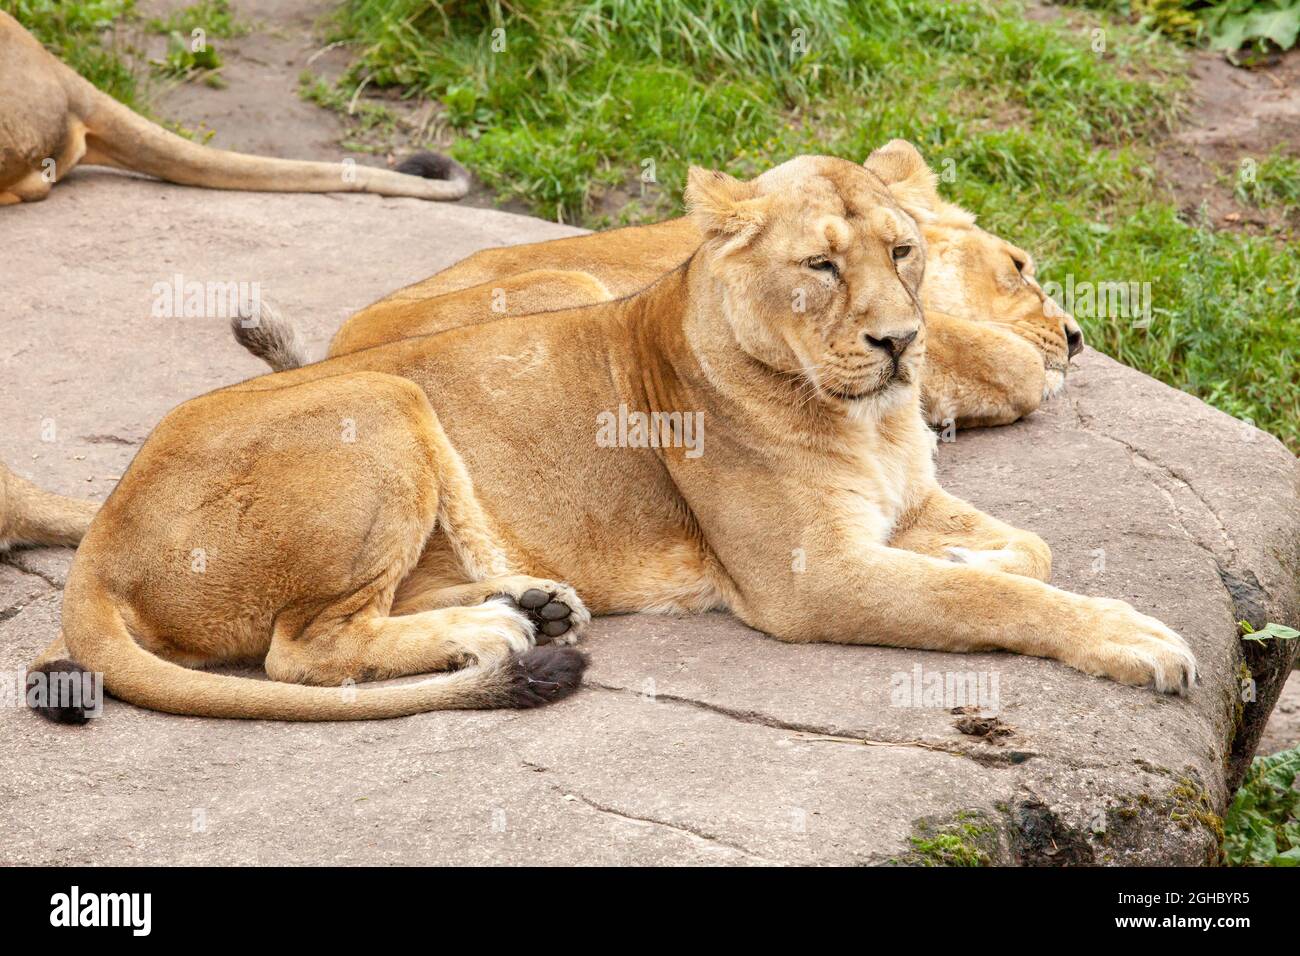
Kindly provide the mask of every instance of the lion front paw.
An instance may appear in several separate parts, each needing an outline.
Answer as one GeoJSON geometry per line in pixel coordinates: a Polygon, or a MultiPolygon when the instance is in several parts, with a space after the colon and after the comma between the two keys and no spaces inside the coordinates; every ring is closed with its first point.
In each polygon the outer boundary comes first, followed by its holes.
{"type": "Polygon", "coordinates": [[[1094,599],[1089,602],[1094,614],[1094,637],[1085,643],[1077,660],[1071,662],[1079,669],[1135,686],[1152,686],[1160,692],[1186,695],[1197,680],[1197,663],[1191,650],[1182,637],[1156,619],[1140,613],[1123,601],[1094,599]]]}

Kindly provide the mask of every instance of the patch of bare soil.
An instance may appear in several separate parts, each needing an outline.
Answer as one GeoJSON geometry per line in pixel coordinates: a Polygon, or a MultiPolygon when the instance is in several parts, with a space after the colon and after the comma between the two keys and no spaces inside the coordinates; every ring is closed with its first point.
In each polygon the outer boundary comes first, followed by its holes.
{"type": "MultiPolygon", "coordinates": [[[[1159,149],[1159,171],[1186,220],[1199,221],[1202,208],[1213,226],[1260,233],[1293,230],[1300,222],[1286,220],[1285,210],[1260,208],[1242,201],[1234,194],[1235,180],[1247,159],[1258,163],[1276,150],[1300,157],[1300,46],[1284,54],[1253,58],[1249,65],[1236,66],[1221,53],[1194,51],[1189,73],[1192,86],[1191,104],[1182,124],[1159,149]]],[[[1080,11],[1034,1],[1025,8],[1025,18],[1045,23],[1064,20],[1076,26],[1090,21],[1080,11]]]]}
{"type": "MultiPolygon", "coordinates": [[[[242,37],[208,38],[223,60],[218,88],[196,78],[185,82],[167,81],[158,84],[150,97],[153,114],[176,123],[213,146],[269,156],[337,162],[349,157],[362,164],[391,166],[420,149],[444,150],[454,138],[439,121],[437,104],[408,101],[369,90],[353,104],[357,113],[378,105],[392,113],[392,121],[378,123],[365,130],[338,112],[306,100],[300,94],[300,78],[305,71],[331,85],[346,71],[350,50],[327,41],[328,18],[338,6],[337,0],[231,0],[237,19],[251,29],[242,37]]],[[[189,5],[193,0],[145,0],[136,7],[144,18],[161,17],[189,5]]],[[[150,35],[143,40],[146,55],[161,61],[167,50],[167,37],[150,35]]],[[[496,206],[489,191],[477,185],[461,203],[476,206],[496,206]]]]}
{"type": "Polygon", "coordinates": [[[1162,172],[1185,216],[1195,218],[1203,206],[1210,221],[1217,227],[1270,231],[1287,227],[1281,210],[1261,209],[1238,200],[1233,188],[1247,161],[1257,164],[1276,150],[1292,156],[1300,156],[1300,47],[1253,68],[1236,67],[1220,54],[1204,51],[1195,53],[1191,70],[1193,98],[1187,121],[1160,150],[1162,172]]]}
{"type": "Polygon", "coordinates": [[[1268,755],[1300,746],[1300,670],[1292,673],[1284,687],[1267,724],[1257,750],[1259,755],[1268,755]]]}

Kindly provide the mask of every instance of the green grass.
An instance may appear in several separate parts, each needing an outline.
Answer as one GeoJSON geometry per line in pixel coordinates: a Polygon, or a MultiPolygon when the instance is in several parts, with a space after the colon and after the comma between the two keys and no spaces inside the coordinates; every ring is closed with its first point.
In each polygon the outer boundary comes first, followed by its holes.
{"type": "Polygon", "coordinates": [[[1242,201],[1263,209],[1280,208],[1289,215],[1300,207],[1300,160],[1277,152],[1264,158],[1250,168],[1236,170],[1233,178],[1236,196],[1242,201]]]}
{"type": "MultiPolygon", "coordinates": [[[[1300,253],[1277,238],[1217,232],[1201,222],[1183,220],[1161,180],[1160,160],[1150,145],[1174,122],[1185,87],[1183,57],[1177,45],[1137,27],[1106,20],[1106,51],[1094,53],[1089,31],[1076,24],[1027,22],[1015,6],[944,0],[790,0],[520,0],[479,4],[417,0],[349,0],[341,9],[338,35],[355,43],[356,59],[343,93],[363,82],[439,99],[460,138],[453,151],[503,198],[516,198],[544,217],[595,227],[660,219],[678,212],[686,168],[693,163],[750,175],[803,151],[858,158],[896,135],[914,140],[945,176],[947,195],[979,212],[984,225],[1034,250],[1044,278],[1060,283],[1149,282],[1152,312],[1150,327],[1135,327],[1131,318],[1079,315],[1090,342],[1110,355],[1266,429],[1300,451],[1300,315],[1300,253]],[[505,49],[493,50],[494,30],[504,30],[505,49]],[[656,182],[641,182],[649,162],[656,182]],[[799,29],[805,49],[791,52],[799,29]]],[[[1258,199],[1289,198],[1295,182],[1294,160],[1261,158],[1258,199]]],[[[1086,22],[1102,15],[1075,11],[1086,22]]]]}
{"type": "MultiPolygon", "coordinates": [[[[381,135],[390,135],[396,127],[397,118],[393,111],[381,104],[359,97],[345,95],[339,88],[328,83],[308,71],[299,74],[299,95],[304,99],[326,108],[347,114],[352,120],[353,132],[363,136],[373,131],[381,135]]],[[[356,152],[373,152],[381,149],[354,136],[340,144],[346,149],[356,152]]]]}
{"type": "Polygon", "coordinates": [[[251,25],[238,17],[230,7],[228,0],[202,0],[192,5],[176,10],[166,17],[149,19],[145,26],[152,32],[162,34],[177,32],[187,37],[191,36],[194,30],[202,30],[207,37],[228,38],[243,36],[250,31],[251,25]]]}
{"type": "Polygon", "coordinates": [[[168,48],[162,60],[151,63],[155,73],[183,81],[199,75],[210,86],[221,89],[225,84],[219,72],[224,64],[213,39],[243,36],[252,28],[232,11],[227,0],[200,0],[200,2],[176,10],[166,17],[149,19],[145,25],[148,31],[168,36],[168,48]]]}
{"type": "Polygon", "coordinates": [[[0,0],[0,9],[12,15],[58,57],[99,88],[132,107],[137,107],[139,88],[138,77],[124,56],[124,52],[106,30],[116,22],[134,15],[135,0],[80,0],[73,2],[58,0],[0,0]]]}
{"type": "Polygon", "coordinates": [[[1300,747],[1270,756],[1255,758],[1224,819],[1224,853],[1231,865],[1300,866],[1300,791],[1297,787],[1297,777],[1300,773],[1300,747]]]}

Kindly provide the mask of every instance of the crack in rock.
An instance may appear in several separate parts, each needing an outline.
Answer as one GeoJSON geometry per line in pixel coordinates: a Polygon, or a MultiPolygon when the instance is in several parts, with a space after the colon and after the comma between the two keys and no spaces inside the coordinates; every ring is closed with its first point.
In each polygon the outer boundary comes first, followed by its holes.
{"type": "Polygon", "coordinates": [[[599,803],[576,791],[558,786],[552,786],[555,791],[565,797],[571,797],[595,811],[621,820],[663,828],[696,842],[702,842],[708,844],[710,848],[719,847],[738,853],[750,860],[765,865],[781,865],[776,861],[765,857],[707,831],[690,825],[675,823],[657,818],[629,812],[607,805],[599,803]]]}
{"type": "Polygon", "coordinates": [[[0,624],[18,615],[27,606],[23,600],[18,603],[2,609],[0,609],[0,624]]]}
{"type": "Polygon", "coordinates": [[[1131,443],[1092,425],[1093,419],[1080,409],[1075,399],[1070,403],[1080,430],[1118,444],[1129,452],[1131,458],[1140,460],[1190,494],[1213,520],[1228,554],[1226,562],[1222,561],[1213,547],[1202,542],[1188,532],[1176,502],[1167,490],[1154,482],[1151,483],[1169,499],[1180,525],[1191,541],[1214,555],[1217,561],[1231,565],[1237,560],[1238,550],[1221,515],[1187,477],[1163,462],[1157,460],[1131,443]]]}
{"type": "MultiPolygon", "coordinates": [[[[991,752],[943,743],[918,740],[885,740],[869,738],[864,735],[841,733],[838,728],[788,721],[753,711],[742,711],[705,701],[660,692],[654,695],[655,701],[665,701],[699,709],[743,723],[794,732],[800,739],[810,742],[842,743],[869,746],[916,748],[971,760],[983,766],[999,768],[1023,763],[1038,755],[1034,752],[1023,751],[991,752]]],[[[642,696],[639,692],[626,687],[605,684],[587,678],[582,686],[606,691],[642,696]]]]}
{"type": "MultiPolygon", "coordinates": [[[[1254,570],[1241,563],[1240,552],[1222,516],[1186,475],[1147,454],[1135,445],[1092,425],[1093,419],[1082,411],[1076,398],[1070,397],[1069,404],[1079,431],[1110,441],[1126,449],[1133,467],[1143,473],[1148,483],[1165,497],[1185,538],[1212,560],[1232,613],[1232,632],[1234,639],[1238,637],[1236,621],[1245,620],[1258,627],[1267,622],[1272,596],[1263,586],[1254,570]],[[1192,531],[1184,520],[1184,513],[1173,493],[1163,482],[1191,496],[1211,519],[1221,542],[1206,541],[1192,531]]],[[[1291,663],[1287,651],[1279,647],[1264,651],[1259,647],[1238,642],[1239,652],[1258,680],[1258,701],[1267,703],[1264,708],[1254,707],[1252,716],[1231,718],[1232,733],[1228,741],[1227,785],[1232,789],[1239,785],[1266,719],[1291,663]]]]}
{"type": "MultiPolygon", "coordinates": [[[[694,842],[701,841],[737,852],[749,859],[768,865],[781,865],[775,861],[771,860],[698,827],[674,823],[657,818],[628,812],[611,806],[599,803],[573,789],[550,783],[549,788],[566,799],[576,800],[597,812],[626,821],[660,827],[689,838],[694,842]]],[[[522,766],[534,772],[547,773],[552,771],[549,767],[535,762],[524,760],[522,766]]]]}
{"type": "Polygon", "coordinates": [[[25,563],[21,559],[23,551],[16,551],[7,555],[5,560],[0,562],[24,574],[38,578],[56,590],[63,590],[64,583],[38,567],[25,563]]]}
{"type": "MultiPolygon", "coordinates": [[[[11,603],[0,607],[0,623],[13,618],[34,601],[51,593],[50,587],[33,585],[33,590],[19,597],[11,603]]],[[[51,583],[47,577],[36,572],[27,570],[7,560],[0,560],[0,565],[7,567],[26,577],[34,578],[52,586],[57,589],[59,585],[51,583]]]]}
{"type": "MultiPolygon", "coordinates": [[[[1221,516],[1187,478],[1165,464],[1152,458],[1131,443],[1092,426],[1092,419],[1079,408],[1077,400],[1071,399],[1069,404],[1075,416],[1077,426],[1081,431],[1117,444],[1127,450],[1134,468],[1144,474],[1148,483],[1166,499],[1178,525],[1187,541],[1202,551],[1212,560],[1223,588],[1233,609],[1234,621],[1244,618],[1248,619],[1253,608],[1242,606],[1230,580],[1236,582],[1243,579],[1231,569],[1238,559],[1238,550],[1221,516]],[[1162,475],[1192,496],[1212,519],[1227,550],[1227,558],[1221,557],[1217,549],[1192,533],[1183,518],[1183,513],[1172,493],[1152,476],[1152,472],[1162,475]]],[[[1253,603],[1261,603],[1259,596],[1265,594],[1260,587],[1253,603]]],[[[1258,581],[1252,571],[1250,577],[1258,581]]]]}
{"type": "Polygon", "coordinates": [[[123,446],[133,446],[141,444],[141,440],[138,439],[126,438],[110,433],[83,435],[83,440],[90,444],[107,444],[123,446]]]}

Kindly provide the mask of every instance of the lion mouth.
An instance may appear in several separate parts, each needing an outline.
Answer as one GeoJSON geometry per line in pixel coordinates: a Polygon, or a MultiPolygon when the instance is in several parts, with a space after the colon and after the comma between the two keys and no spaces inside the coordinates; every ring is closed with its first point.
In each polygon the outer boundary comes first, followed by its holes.
{"type": "Polygon", "coordinates": [[[851,392],[838,389],[826,389],[826,393],[837,399],[848,402],[860,401],[870,397],[879,393],[887,385],[882,385],[865,391],[851,392]]]}
{"type": "Polygon", "coordinates": [[[865,389],[857,388],[824,386],[824,390],[828,395],[845,402],[855,402],[881,395],[892,388],[909,384],[912,379],[908,367],[895,364],[892,369],[888,370],[880,381],[865,389]]]}

